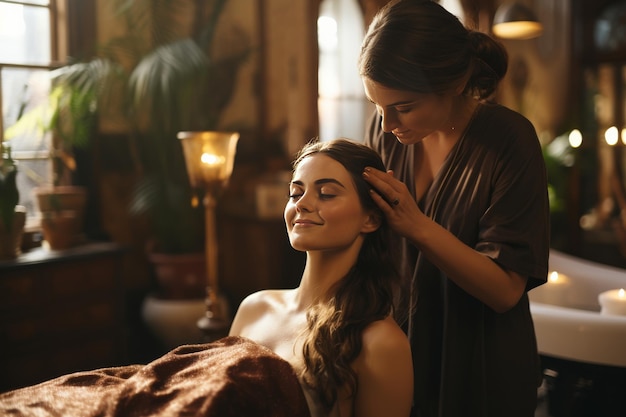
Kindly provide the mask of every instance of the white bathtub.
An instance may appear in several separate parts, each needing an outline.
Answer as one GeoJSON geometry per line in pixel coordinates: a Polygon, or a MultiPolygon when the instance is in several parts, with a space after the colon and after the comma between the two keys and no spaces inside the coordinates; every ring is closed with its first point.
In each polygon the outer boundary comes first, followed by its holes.
{"type": "Polygon", "coordinates": [[[600,264],[574,257],[555,250],[550,251],[549,272],[555,271],[562,275],[557,283],[549,282],[529,292],[530,306],[536,331],[539,353],[557,358],[592,364],[626,367],[626,316],[613,316],[601,314],[598,296],[603,291],[621,288],[626,288],[626,270],[600,264]]]}

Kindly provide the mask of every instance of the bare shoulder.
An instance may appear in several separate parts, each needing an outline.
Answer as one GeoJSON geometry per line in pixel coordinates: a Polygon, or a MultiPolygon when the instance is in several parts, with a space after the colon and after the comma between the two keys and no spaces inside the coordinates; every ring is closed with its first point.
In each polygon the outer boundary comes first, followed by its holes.
{"type": "Polygon", "coordinates": [[[245,334],[245,329],[249,324],[257,322],[259,318],[265,315],[270,314],[280,306],[284,304],[287,290],[262,290],[251,294],[244,298],[238,308],[232,323],[229,334],[232,335],[241,335],[245,334]]]}
{"type": "Polygon", "coordinates": [[[406,334],[393,319],[390,317],[383,320],[379,320],[371,323],[364,331],[362,335],[362,350],[353,365],[358,374],[365,375],[376,374],[378,379],[381,375],[389,373],[395,373],[399,369],[411,369],[412,365],[412,359],[410,343],[406,334]]]}
{"type": "Polygon", "coordinates": [[[293,290],[283,290],[272,289],[268,290],[264,290],[258,291],[249,295],[244,298],[239,307],[239,309],[248,309],[252,308],[257,309],[268,309],[277,308],[284,305],[289,294],[293,290]]]}
{"type": "Polygon", "coordinates": [[[410,351],[410,345],[407,337],[404,332],[391,316],[385,319],[373,322],[365,329],[362,336],[363,344],[363,349],[377,353],[391,353],[401,351],[405,352],[410,351]]]}
{"type": "Polygon", "coordinates": [[[407,417],[410,413],[413,391],[413,367],[410,343],[405,333],[392,318],[388,318],[371,323],[364,331],[362,335],[363,344],[361,352],[353,365],[358,377],[358,388],[354,403],[354,415],[361,417],[371,417],[383,415],[390,417],[407,417]]]}

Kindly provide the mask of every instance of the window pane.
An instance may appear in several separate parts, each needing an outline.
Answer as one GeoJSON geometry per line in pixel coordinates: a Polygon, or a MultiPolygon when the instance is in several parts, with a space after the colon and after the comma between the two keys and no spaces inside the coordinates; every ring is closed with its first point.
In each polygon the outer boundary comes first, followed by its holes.
{"type": "Polygon", "coordinates": [[[28,217],[36,217],[38,209],[33,192],[34,188],[42,185],[42,180],[51,177],[51,163],[49,159],[38,159],[34,160],[26,159],[20,159],[18,163],[17,186],[20,193],[19,204],[25,206],[28,217]]]}
{"type": "Polygon", "coordinates": [[[594,35],[595,46],[599,52],[613,52],[626,51],[626,32],[624,29],[624,21],[626,18],[626,3],[620,2],[608,6],[603,10],[598,18],[595,22],[594,35]]]}
{"type": "MultiPolygon", "coordinates": [[[[47,64],[51,61],[50,48],[51,42],[49,9],[41,7],[26,6],[14,4],[0,3],[0,62],[30,64],[47,64]]],[[[42,1],[39,3],[48,3],[42,1]]]]}
{"type": "MultiPolygon", "coordinates": [[[[32,216],[36,213],[33,201],[32,188],[49,182],[51,165],[48,158],[49,150],[49,135],[44,137],[33,124],[32,129],[26,130],[7,140],[12,149],[12,155],[19,163],[17,180],[20,193],[20,204],[26,206],[28,215],[32,216]]],[[[26,113],[47,101],[50,82],[48,70],[29,70],[4,67],[1,73],[3,113],[5,132],[12,127],[21,115],[26,113]]]]}
{"type": "MultiPolygon", "coordinates": [[[[30,70],[15,68],[5,68],[2,69],[2,87],[3,119],[5,130],[11,128],[21,116],[40,106],[44,105],[47,101],[50,88],[50,72],[47,70],[30,70]]],[[[12,143],[12,148],[16,151],[32,151],[41,150],[42,135],[38,132],[34,123],[31,123],[32,131],[26,132],[11,139],[12,143]]]]}

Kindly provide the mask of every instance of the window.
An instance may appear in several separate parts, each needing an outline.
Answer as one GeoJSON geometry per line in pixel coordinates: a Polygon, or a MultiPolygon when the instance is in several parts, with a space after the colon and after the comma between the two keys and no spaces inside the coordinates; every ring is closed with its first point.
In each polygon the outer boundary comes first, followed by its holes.
{"type": "Polygon", "coordinates": [[[22,134],[6,140],[5,133],[23,113],[43,102],[47,97],[49,89],[49,73],[66,47],[60,40],[66,24],[58,18],[64,16],[65,2],[61,0],[46,0],[8,1],[0,0],[0,102],[2,110],[0,121],[0,139],[11,147],[13,156],[19,162],[19,168],[17,180],[20,193],[20,204],[25,205],[30,218],[35,214],[36,208],[33,203],[32,189],[38,185],[51,183],[52,172],[48,155],[50,138],[34,132],[29,134],[22,134]]]}
{"type": "MultiPolygon", "coordinates": [[[[367,121],[376,108],[366,99],[357,66],[361,43],[365,34],[365,28],[362,12],[356,0],[322,0],[317,24],[318,24],[319,65],[318,72],[318,106],[321,140],[330,140],[337,137],[344,137],[362,142],[364,138],[367,121]]],[[[462,10],[459,0],[441,0],[440,3],[453,14],[462,17],[462,10]]]]}
{"type": "Polygon", "coordinates": [[[360,45],[364,35],[364,23],[356,0],[323,0],[320,6],[320,14],[318,20],[318,34],[319,56],[318,80],[319,90],[318,106],[320,125],[320,140],[328,140],[338,137],[344,137],[358,141],[363,141],[367,116],[371,114],[373,108],[365,97],[357,66],[357,62],[360,45]]]}

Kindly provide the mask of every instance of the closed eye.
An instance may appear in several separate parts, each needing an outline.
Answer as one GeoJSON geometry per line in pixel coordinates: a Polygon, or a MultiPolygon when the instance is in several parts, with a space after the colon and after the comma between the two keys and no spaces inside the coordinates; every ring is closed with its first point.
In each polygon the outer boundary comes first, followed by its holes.
{"type": "MultiPolygon", "coordinates": [[[[319,193],[319,198],[322,200],[329,200],[334,198],[338,195],[334,194],[324,193],[319,193]]],[[[300,193],[291,193],[293,194],[289,194],[289,198],[292,200],[296,201],[304,194],[300,193]]]]}
{"type": "Polygon", "coordinates": [[[412,110],[412,107],[408,107],[406,108],[395,108],[396,112],[403,114],[408,113],[412,110]]]}

